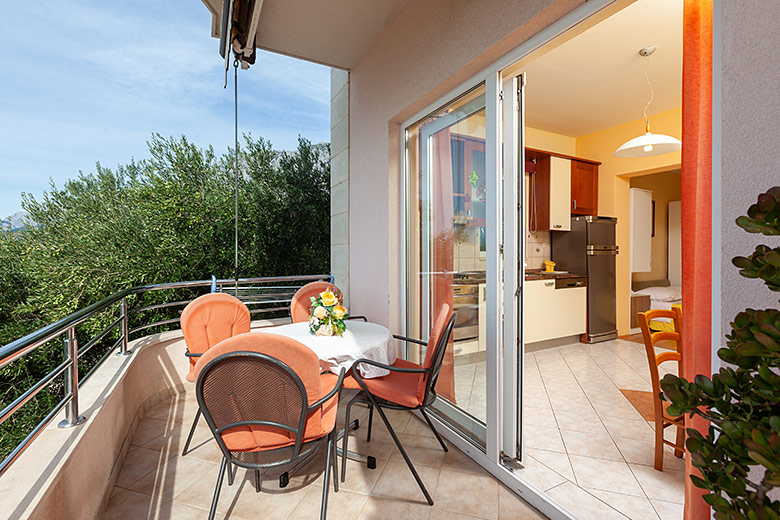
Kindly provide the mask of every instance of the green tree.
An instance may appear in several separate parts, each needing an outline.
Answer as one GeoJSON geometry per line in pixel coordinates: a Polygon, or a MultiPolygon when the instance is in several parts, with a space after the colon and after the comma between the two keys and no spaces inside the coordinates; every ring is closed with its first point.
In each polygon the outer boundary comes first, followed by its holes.
{"type": "MultiPolygon", "coordinates": [[[[121,290],[132,286],[211,278],[232,278],[234,273],[234,149],[218,157],[211,147],[202,149],[185,138],[165,138],[155,133],[148,143],[150,158],[109,169],[97,163],[95,173],[82,173],[59,188],[53,184],[40,200],[25,194],[22,203],[35,225],[17,233],[0,232],[0,346],[121,290]]],[[[239,276],[244,277],[311,274],[328,272],[330,251],[329,146],[317,147],[301,137],[294,152],[276,152],[267,140],[246,135],[239,151],[239,276]]],[[[5,405],[63,360],[61,341],[57,341],[0,369],[0,406],[5,405]]],[[[0,427],[0,457],[7,453],[63,394],[59,381],[16,414],[13,421],[0,427]]],[[[117,317],[108,310],[76,329],[80,337],[91,338],[117,317]]],[[[134,306],[182,299],[182,294],[154,292],[130,302],[134,306]]],[[[95,363],[115,336],[80,363],[82,372],[95,363]]],[[[165,309],[156,317],[171,317],[181,309],[165,309]]]]}

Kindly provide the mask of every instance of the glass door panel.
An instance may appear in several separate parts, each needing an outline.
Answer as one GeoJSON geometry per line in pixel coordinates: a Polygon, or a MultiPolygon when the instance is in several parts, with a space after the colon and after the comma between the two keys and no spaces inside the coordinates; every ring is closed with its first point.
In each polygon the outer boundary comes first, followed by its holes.
{"type": "MultiPolygon", "coordinates": [[[[480,86],[407,129],[407,148],[409,199],[409,224],[407,250],[408,296],[408,328],[410,335],[427,338],[436,313],[443,304],[449,304],[456,314],[455,328],[436,387],[439,398],[433,407],[439,416],[478,444],[484,445],[487,413],[486,376],[486,310],[487,306],[486,273],[487,235],[494,230],[487,230],[486,138],[485,87],[480,86]]],[[[423,360],[425,347],[409,349],[408,358],[413,361],[423,360]]]]}

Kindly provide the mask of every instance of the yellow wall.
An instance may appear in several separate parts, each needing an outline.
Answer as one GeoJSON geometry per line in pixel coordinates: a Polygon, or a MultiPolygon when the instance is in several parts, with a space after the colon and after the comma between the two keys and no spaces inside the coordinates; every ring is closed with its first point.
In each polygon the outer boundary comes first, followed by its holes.
{"type": "MultiPolygon", "coordinates": [[[[629,177],[661,172],[679,168],[681,163],[679,152],[643,158],[628,159],[614,157],[613,152],[623,143],[644,133],[645,121],[640,119],[594,133],[576,138],[576,156],[602,162],[599,168],[599,214],[603,216],[613,216],[618,218],[616,242],[620,250],[617,260],[617,326],[619,335],[627,334],[629,330],[630,309],[629,305],[630,289],[629,248],[629,177]]],[[[677,108],[651,117],[650,121],[653,133],[661,133],[681,138],[681,109],[677,108]]]]}
{"type": "Polygon", "coordinates": [[[575,138],[538,129],[527,127],[525,129],[525,147],[532,148],[572,156],[576,155],[577,147],[577,141],[575,138]]]}
{"type": "Polygon", "coordinates": [[[655,203],[655,234],[651,240],[652,263],[650,272],[632,273],[632,281],[647,281],[668,279],[668,202],[681,200],[681,173],[678,169],[673,171],[630,178],[630,188],[640,188],[652,191],[652,199],[655,203]]]}

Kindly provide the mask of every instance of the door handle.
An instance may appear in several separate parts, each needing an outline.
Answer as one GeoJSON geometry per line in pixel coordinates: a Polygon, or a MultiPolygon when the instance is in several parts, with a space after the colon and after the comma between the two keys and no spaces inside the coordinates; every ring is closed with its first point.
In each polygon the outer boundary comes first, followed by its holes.
{"type": "Polygon", "coordinates": [[[545,284],[544,285],[548,287],[552,286],[556,283],[554,282],[545,282],[545,284]]]}
{"type": "Polygon", "coordinates": [[[576,199],[573,199],[573,210],[576,210],[577,208],[577,203],[576,199]]]}
{"type": "Polygon", "coordinates": [[[560,228],[563,226],[559,224],[555,224],[554,226],[553,224],[553,228],[560,228]]]}

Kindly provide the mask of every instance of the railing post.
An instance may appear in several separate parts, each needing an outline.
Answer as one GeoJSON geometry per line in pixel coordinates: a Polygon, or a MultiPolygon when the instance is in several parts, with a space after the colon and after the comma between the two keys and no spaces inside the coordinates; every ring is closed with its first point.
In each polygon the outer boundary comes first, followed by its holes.
{"type": "Polygon", "coordinates": [[[123,297],[120,304],[120,316],[122,321],[120,325],[121,339],[120,349],[117,355],[128,355],[132,354],[128,350],[129,333],[128,318],[128,310],[126,297],[123,297]]]}
{"type": "Polygon", "coordinates": [[[69,401],[65,408],[66,414],[66,418],[58,424],[58,428],[69,428],[83,423],[86,419],[84,416],[79,415],[78,396],[78,344],[75,332],[75,327],[72,326],[67,329],[66,337],[64,343],[66,359],[70,361],[70,366],[64,374],[64,385],[66,394],[71,396],[69,401]]]}

